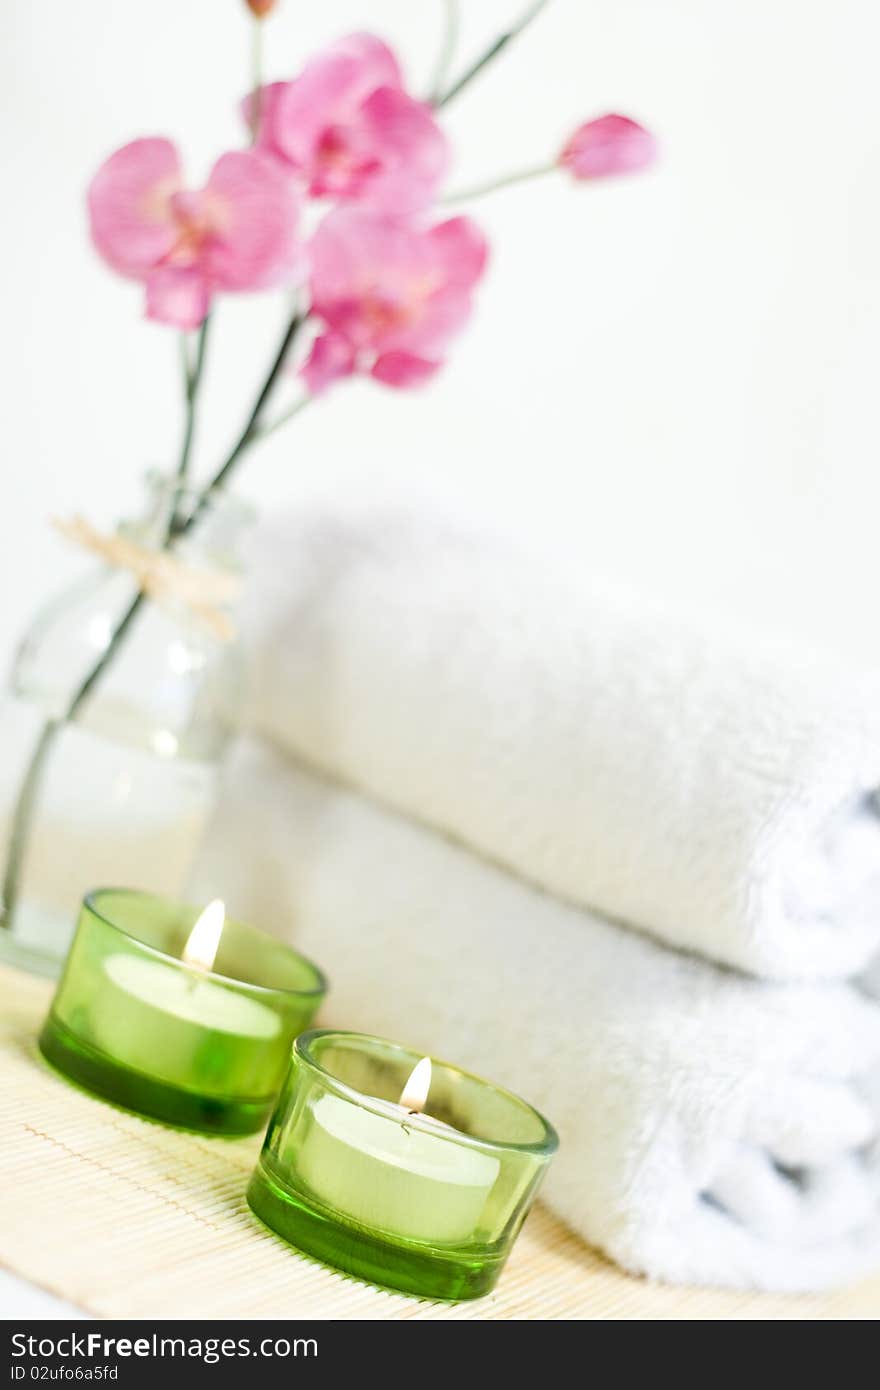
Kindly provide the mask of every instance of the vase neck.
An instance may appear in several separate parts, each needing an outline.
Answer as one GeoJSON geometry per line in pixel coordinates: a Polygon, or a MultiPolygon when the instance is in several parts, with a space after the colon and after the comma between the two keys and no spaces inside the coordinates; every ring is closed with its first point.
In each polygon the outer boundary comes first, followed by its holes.
{"type": "Polygon", "coordinates": [[[174,521],[197,516],[196,521],[176,545],[179,551],[205,563],[237,570],[241,568],[241,552],[244,539],[255,518],[254,509],[241,499],[222,491],[210,494],[205,501],[197,490],[184,487],[171,475],[153,472],[146,477],[146,498],[140,515],[122,523],[120,533],[150,548],[163,549],[174,521]]]}

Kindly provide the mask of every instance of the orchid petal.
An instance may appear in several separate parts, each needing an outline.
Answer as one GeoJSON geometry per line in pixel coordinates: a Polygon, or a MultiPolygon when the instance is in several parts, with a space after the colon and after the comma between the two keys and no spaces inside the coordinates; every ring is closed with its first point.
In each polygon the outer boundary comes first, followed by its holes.
{"type": "Polygon", "coordinates": [[[142,279],[150,268],[169,253],[177,237],[169,201],[180,183],[181,171],[179,158],[173,142],[160,138],[144,138],[133,141],[116,151],[101,166],[91,181],[87,194],[92,240],[100,255],[114,270],[128,277],[142,279]]]}
{"type": "Polygon", "coordinates": [[[257,116],[259,121],[259,128],[257,133],[256,146],[262,152],[282,162],[287,160],[283,150],[276,142],[274,134],[277,123],[279,106],[284,92],[289,84],[282,82],[263,85],[258,92],[251,92],[241,101],[240,110],[247,128],[251,131],[257,116]]]}
{"type": "Polygon", "coordinates": [[[451,153],[448,140],[429,106],[394,88],[382,87],[373,92],[362,104],[361,113],[366,144],[376,152],[378,168],[360,190],[359,199],[366,205],[397,214],[419,211],[430,203],[449,166],[451,153]]]}
{"type": "Polygon", "coordinates": [[[400,351],[393,351],[381,355],[374,363],[370,374],[385,385],[400,389],[407,389],[423,385],[437,373],[442,364],[435,361],[431,361],[400,351]]]}
{"type": "Polygon", "coordinates": [[[288,180],[275,164],[256,151],[226,153],[214,166],[205,191],[209,208],[213,208],[216,229],[207,246],[206,258],[211,280],[220,288],[232,291],[252,290],[290,281],[304,270],[305,264],[301,245],[296,236],[297,202],[288,180]]]}
{"type": "Polygon", "coordinates": [[[449,283],[463,289],[470,289],[481,277],[485,270],[488,258],[488,244],[480,228],[469,217],[459,216],[435,225],[428,234],[433,248],[443,268],[449,283]]]}
{"type": "Polygon", "coordinates": [[[355,365],[355,358],[353,350],[343,337],[332,333],[325,333],[317,338],[313,344],[309,357],[301,369],[301,373],[311,394],[318,395],[334,382],[353,373],[355,365]]]}
{"type": "Polygon", "coordinates": [[[147,317],[151,320],[186,330],[197,328],[203,322],[210,306],[210,291],[207,281],[199,269],[190,267],[161,266],[149,272],[146,279],[146,295],[147,317]]]}

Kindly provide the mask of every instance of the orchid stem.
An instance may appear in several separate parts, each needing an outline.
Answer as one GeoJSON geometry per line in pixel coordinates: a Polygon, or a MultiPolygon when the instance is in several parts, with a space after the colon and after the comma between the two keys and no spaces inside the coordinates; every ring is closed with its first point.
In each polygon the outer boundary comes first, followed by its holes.
{"type": "Polygon", "coordinates": [[[259,136],[261,113],[263,78],[263,18],[255,17],[252,24],[251,53],[251,86],[252,98],[250,127],[252,144],[256,144],[259,136]]]}
{"type": "Polygon", "coordinates": [[[557,170],[556,163],[549,163],[513,172],[481,185],[448,194],[442,199],[443,203],[455,203],[477,199],[495,191],[550,174],[557,170]]]}
{"type": "Polygon", "coordinates": [[[315,397],[306,394],[294,403],[273,421],[269,422],[258,431],[257,439],[262,440],[268,437],[284,426],[287,422],[299,414],[315,397]]]}
{"type": "Polygon", "coordinates": [[[183,330],[178,336],[178,340],[180,355],[180,359],[184,377],[185,391],[187,396],[191,388],[193,367],[190,350],[189,335],[183,330]]]}
{"type": "Polygon", "coordinates": [[[515,24],[507,31],[499,36],[452,85],[444,94],[435,100],[434,104],[439,107],[444,107],[464,90],[484,68],[488,65],[537,18],[542,9],[546,6],[549,0],[534,0],[515,24]]]}
{"type": "Polygon", "coordinates": [[[200,497],[189,517],[178,521],[173,530],[172,539],[186,534],[201,516],[213,495],[222,488],[235,468],[242,454],[261,436],[260,427],[263,413],[295,339],[304,323],[306,317],[298,308],[292,316],[286,328],[267,376],[239,438],[200,497]]]}
{"type": "Polygon", "coordinates": [[[460,27],[460,9],[459,0],[444,0],[444,23],[442,41],[434,73],[429,101],[439,105],[457,45],[460,27]]]}
{"type": "MultiPolygon", "coordinates": [[[[188,477],[195,434],[197,403],[204,365],[210,321],[209,314],[203,321],[198,331],[194,363],[190,363],[186,338],[183,334],[185,374],[185,420],[183,437],[176,475],[178,493],[184,486],[188,477]]],[[[176,509],[178,499],[175,497],[173,505],[176,509]]]]}

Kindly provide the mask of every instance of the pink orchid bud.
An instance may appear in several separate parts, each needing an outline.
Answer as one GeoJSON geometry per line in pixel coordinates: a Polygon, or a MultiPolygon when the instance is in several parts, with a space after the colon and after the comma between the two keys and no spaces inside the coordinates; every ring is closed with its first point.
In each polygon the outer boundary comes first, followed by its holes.
{"type": "Polygon", "coordinates": [[[628,117],[616,114],[608,114],[582,124],[572,135],[558,157],[558,165],[569,170],[576,179],[586,180],[636,172],[647,168],[655,162],[658,152],[656,139],[649,131],[628,117]]]}
{"type": "Polygon", "coordinates": [[[275,7],[277,0],[245,0],[247,7],[257,19],[262,19],[268,15],[275,7]]]}

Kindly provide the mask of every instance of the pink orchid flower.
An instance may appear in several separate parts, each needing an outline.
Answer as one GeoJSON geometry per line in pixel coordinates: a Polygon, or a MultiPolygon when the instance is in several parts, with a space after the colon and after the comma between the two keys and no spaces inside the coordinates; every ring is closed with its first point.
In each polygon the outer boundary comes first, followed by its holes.
{"type": "Polygon", "coordinates": [[[483,235],[470,219],[460,216],[425,229],[369,211],[351,207],[336,209],[327,216],[313,237],[311,282],[313,311],[325,324],[302,371],[311,393],[318,394],[337,378],[364,372],[392,387],[405,388],[423,383],[441,367],[449,341],[464,325],[470,313],[472,292],[486,265],[487,248],[483,235]]]}
{"type": "Polygon", "coordinates": [[[448,168],[448,143],[429,106],[407,95],[396,57],[380,39],[368,34],[355,34],[338,42],[310,61],[296,80],[271,84],[244,102],[244,113],[250,126],[256,114],[259,126],[258,146],[297,174],[310,196],[355,201],[386,212],[409,213],[428,206],[448,168]]]}
{"type": "Polygon", "coordinates": [[[564,147],[558,159],[559,164],[570,171],[577,179],[595,179],[640,171],[654,163],[658,152],[656,139],[649,131],[628,117],[615,114],[608,114],[583,124],[574,132],[564,147]]]}
{"type": "Polygon", "coordinates": [[[271,161],[254,152],[229,152],[218,159],[203,190],[188,191],[183,188],[180,158],[173,143],[159,137],[133,140],[110,156],[95,174],[87,193],[93,243],[104,260],[121,275],[146,283],[147,317],[184,329],[196,328],[205,318],[214,292],[255,290],[287,281],[305,270],[304,255],[296,234],[298,203],[288,181],[271,161]]]}

